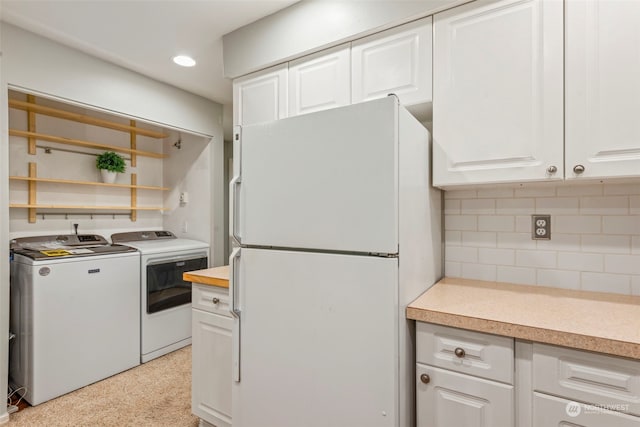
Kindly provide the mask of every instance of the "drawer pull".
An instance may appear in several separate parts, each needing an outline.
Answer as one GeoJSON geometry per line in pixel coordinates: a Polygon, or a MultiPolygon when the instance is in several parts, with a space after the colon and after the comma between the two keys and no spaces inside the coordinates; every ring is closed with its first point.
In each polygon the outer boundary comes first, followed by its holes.
{"type": "Polygon", "coordinates": [[[466,353],[464,349],[459,347],[454,350],[454,354],[459,358],[461,358],[465,357],[466,353]]]}
{"type": "Polygon", "coordinates": [[[219,298],[216,297],[212,298],[213,305],[214,304],[218,304],[220,302],[219,298]]]}
{"type": "Polygon", "coordinates": [[[424,373],[420,375],[420,379],[422,383],[427,384],[430,382],[430,376],[427,374],[424,373]]]}

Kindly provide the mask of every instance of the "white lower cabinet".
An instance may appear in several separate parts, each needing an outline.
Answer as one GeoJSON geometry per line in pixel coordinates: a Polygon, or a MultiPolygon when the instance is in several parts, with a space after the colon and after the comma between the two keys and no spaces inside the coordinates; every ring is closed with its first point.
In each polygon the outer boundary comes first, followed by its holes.
{"type": "Polygon", "coordinates": [[[232,410],[231,402],[232,333],[233,320],[228,313],[227,309],[229,302],[227,289],[206,285],[201,285],[193,283],[192,314],[192,413],[202,419],[201,425],[212,425],[218,427],[230,427],[232,410]]]}
{"type": "Polygon", "coordinates": [[[612,411],[606,411],[592,405],[587,405],[566,399],[535,392],[533,399],[533,425],[537,427],[638,427],[640,424],[640,419],[636,417],[612,411]]]}
{"type": "Polygon", "coordinates": [[[514,423],[514,388],[513,383],[514,339],[419,322],[416,327],[417,366],[416,371],[416,392],[417,426],[422,427],[478,426],[497,427],[512,427],[514,423]]]}
{"type": "Polygon", "coordinates": [[[532,355],[533,427],[563,426],[606,427],[640,427],[640,361],[543,344],[534,343],[532,355]]]}
{"type": "Polygon", "coordinates": [[[509,427],[513,426],[514,413],[513,386],[425,365],[417,364],[417,425],[427,427],[475,426],[498,427],[509,427]]]}
{"type": "Polygon", "coordinates": [[[506,427],[640,427],[640,360],[632,359],[545,344],[519,340],[511,338],[416,321],[416,407],[418,427],[465,427],[469,426],[506,427]]]}

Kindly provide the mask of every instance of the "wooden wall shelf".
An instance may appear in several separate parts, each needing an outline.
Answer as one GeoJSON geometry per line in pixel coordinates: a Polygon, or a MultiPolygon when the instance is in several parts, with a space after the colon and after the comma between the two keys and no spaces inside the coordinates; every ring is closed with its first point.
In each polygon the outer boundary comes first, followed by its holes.
{"type": "Polygon", "coordinates": [[[53,117],[60,118],[82,123],[121,131],[130,133],[129,132],[158,139],[166,138],[168,135],[163,133],[110,121],[108,120],[100,119],[85,115],[71,112],[41,105],[35,104],[35,99],[32,98],[32,101],[21,101],[14,99],[9,99],[9,107],[26,111],[33,112],[53,117]]]}
{"type": "MultiPolygon", "coordinates": [[[[26,138],[28,145],[28,154],[36,155],[36,141],[45,141],[62,144],[82,147],[95,150],[103,150],[129,154],[131,167],[137,167],[137,156],[141,156],[159,159],[167,158],[165,154],[137,149],[137,135],[160,139],[166,138],[170,136],[162,132],[137,127],[136,120],[129,120],[128,124],[77,113],[54,107],[36,104],[36,96],[26,93],[26,101],[15,99],[9,99],[9,107],[27,112],[27,119],[26,130],[9,128],[9,135],[26,138]],[[42,115],[110,129],[130,134],[128,147],[116,146],[99,142],[88,141],[70,138],[38,132],[36,128],[36,115],[42,115]]],[[[162,211],[167,209],[160,207],[137,207],[137,190],[168,191],[168,187],[137,185],[137,176],[134,172],[130,176],[131,184],[116,184],[88,181],[37,177],[36,162],[28,162],[28,176],[9,176],[10,181],[27,181],[28,189],[28,199],[26,203],[10,203],[9,207],[17,209],[28,209],[28,223],[36,223],[37,210],[56,210],[58,215],[60,210],[77,211],[129,211],[130,221],[137,221],[137,211],[162,211]],[[130,202],[128,206],[95,206],[60,204],[37,204],[37,183],[46,184],[54,183],[61,184],[120,188],[127,189],[130,193],[130,202]]],[[[63,151],[75,151],[65,149],[57,148],[63,151]]],[[[74,152],[85,154],[92,154],[79,151],[74,152]]],[[[100,216],[104,213],[95,213],[100,216]]]]}
{"type": "Polygon", "coordinates": [[[107,183],[88,181],[68,180],[64,179],[44,178],[21,176],[10,176],[9,180],[26,181],[31,181],[47,183],[56,183],[76,185],[81,185],[100,186],[107,187],[128,188],[132,188],[148,190],[168,191],[171,188],[165,187],[149,186],[141,185],[123,184],[107,183]]]}
{"type": "Polygon", "coordinates": [[[159,158],[165,158],[169,156],[159,153],[137,150],[138,149],[120,147],[107,144],[80,140],[33,132],[14,129],[9,129],[9,135],[23,137],[30,139],[41,140],[52,142],[89,148],[108,150],[117,152],[126,153],[133,155],[138,155],[146,157],[159,158]]]}
{"type": "Polygon", "coordinates": [[[8,179],[18,181],[26,181],[28,184],[28,203],[10,203],[8,207],[19,209],[19,208],[28,209],[28,219],[29,223],[35,223],[38,209],[94,210],[101,211],[130,211],[130,215],[131,221],[137,221],[137,211],[163,211],[167,208],[159,207],[137,206],[137,190],[147,190],[166,191],[170,189],[166,187],[137,185],[137,175],[133,173],[130,175],[131,184],[115,184],[87,181],[71,180],[51,178],[41,178],[37,177],[37,165],[33,162],[29,162],[29,176],[10,176],[8,179]],[[39,204],[36,200],[38,182],[47,183],[56,183],[76,185],[88,185],[102,187],[108,187],[125,188],[129,189],[131,194],[130,205],[126,206],[100,206],[78,205],[56,204],[39,204]]]}
{"type": "Polygon", "coordinates": [[[91,209],[98,210],[121,211],[138,211],[142,210],[153,211],[162,211],[167,210],[167,208],[161,207],[149,207],[113,206],[104,206],[70,205],[30,204],[13,204],[13,203],[8,206],[11,208],[43,209],[52,209],[83,210],[91,209]]]}

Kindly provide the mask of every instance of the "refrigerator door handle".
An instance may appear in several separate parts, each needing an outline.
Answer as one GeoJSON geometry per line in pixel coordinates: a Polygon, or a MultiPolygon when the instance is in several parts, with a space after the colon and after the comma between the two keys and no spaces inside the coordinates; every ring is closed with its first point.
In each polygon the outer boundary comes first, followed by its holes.
{"type": "Polygon", "coordinates": [[[231,231],[233,239],[240,245],[242,244],[239,229],[239,191],[242,180],[241,161],[242,148],[241,141],[241,127],[236,125],[234,133],[234,145],[233,149],[234,155],[234,169],[236,172],[230,183],[230,192],[232,199],[231,205],[232,211],[232,224],[231,231]]]}
{"type": "Polygon", "coordinates": [[[232,377],[235,382],[240,382],[240,352],[241,354],[240,341],[241,311],[238,307],[238,303],[239,273],[238,266],[241,254],[241,248],[235,248],[230,257],[230,263],[231,265],[229,281],[229,291],[231,298],[231,303],[230,312],[234,319],[232,334],[232,377]]]}
{"type": "Polygon", "coordinates": [[[238,175],[232,179],[230,184],[231,188],[230,194],[231,192],[233,199],[232,207],[233,209],[233,214],[232,219],[233,223],[232,230],[232,236],[234,240],[238,245],[242,244],[240,235],[238,230],[239,228],[239,190],[241,183],[241,176],[238,175]]]}

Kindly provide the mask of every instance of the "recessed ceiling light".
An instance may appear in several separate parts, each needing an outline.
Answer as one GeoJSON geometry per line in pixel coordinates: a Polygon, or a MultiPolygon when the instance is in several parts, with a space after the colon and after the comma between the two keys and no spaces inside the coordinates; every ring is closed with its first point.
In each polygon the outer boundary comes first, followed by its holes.
{"type": "Polygon", "coordinates": [[[179,55],[174,57],[173,58],[173,62],[181,66],[186,67],[191,67],[196,65],[196,61],[192,58],[188,56],[184,55],[179,55]]]}

